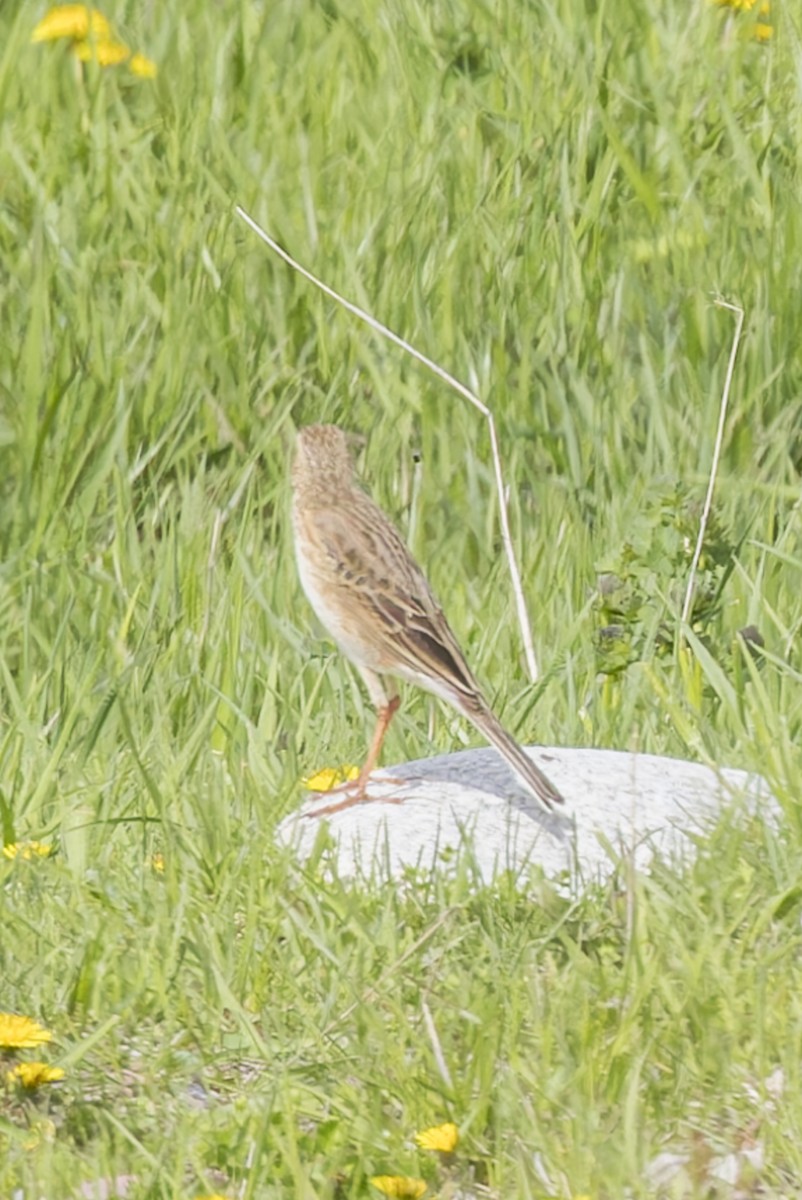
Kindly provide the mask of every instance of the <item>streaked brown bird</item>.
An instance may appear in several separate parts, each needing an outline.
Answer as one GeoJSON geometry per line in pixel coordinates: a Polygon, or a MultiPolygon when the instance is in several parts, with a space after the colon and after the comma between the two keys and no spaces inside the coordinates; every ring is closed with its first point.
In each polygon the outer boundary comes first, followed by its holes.
{"type": "Polygon", "coordinates": [[[386,731],[400,702],[395,690],[388,694],[381,679],[388,675],[408,680],[449,702],[497,749],[510,767],[547,810],[564,799],[494,715],[466,661],[427,580],[392,523],[357,483],[345,433],[335,425],[312,425],[299,430],[292,474],[294,539],[300,579],[314,611],[342,651],[358,667],[377,712],[376,727],[363,768],[345,800],[310,815],[316,816],[334,812],[365,800],[368,780],[377,762],[386,731]]]}

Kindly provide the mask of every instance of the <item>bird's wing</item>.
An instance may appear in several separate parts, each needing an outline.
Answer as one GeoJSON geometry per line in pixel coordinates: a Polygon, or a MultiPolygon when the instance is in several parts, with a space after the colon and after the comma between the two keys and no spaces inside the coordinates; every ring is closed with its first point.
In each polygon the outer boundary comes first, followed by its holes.
{"type": "Polygon", "coordinates": [[[315,528],[319,545],[343,590],[347,591],[354,608],[379,617],[394,654],[406,667],[410,676],[421,682],[427,675],[441,686],[431,689],[448,695],[452,701],[472,709],[481,692],[425,576],[414,560],[400,535],[368,496],[360,495],[358,504],[348,510],[333,508],[318,511],[315,516],[315,528]]]}

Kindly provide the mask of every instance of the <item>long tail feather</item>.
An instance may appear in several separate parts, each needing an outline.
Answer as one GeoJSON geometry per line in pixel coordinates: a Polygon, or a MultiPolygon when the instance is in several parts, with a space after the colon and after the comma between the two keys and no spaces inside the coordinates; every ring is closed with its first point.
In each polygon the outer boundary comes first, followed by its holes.
{"type": "Polygon", "coordinates": [[[465,709],[465,713],[479,731],[499,752],[510,767],[524,784],[535,796],[547,810],[552,810],[554,806],[564,804],[564,797],[532,760],[518,743],[500,723],[491,710],[486,709],[473,713],[465,709]]]}

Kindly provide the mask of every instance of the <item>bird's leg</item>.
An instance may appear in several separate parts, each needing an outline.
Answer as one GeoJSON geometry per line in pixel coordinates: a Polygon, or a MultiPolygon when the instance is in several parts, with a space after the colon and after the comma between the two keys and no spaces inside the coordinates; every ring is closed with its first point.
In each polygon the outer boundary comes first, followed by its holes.
{"type": "Polygon", "coordinates": [[[378,710],[376,726],[366,759],[357,782],[357,794],[361,796],[365,793],[368,780],[374,769],[380,753],[383,742],[392,719],[400,704],[400,700],[397,694],[378,710]]]}
{"type": "MultiPolygon", "coordinates": [[[[346,784],[336,790],[344,790],[349,793],[345,799],[305,815],[310,819],[339,812],[347,808],[370,800],[366,793],[368,782],[377,762],[386,733],[392,719],[400,704],[400,699],[396,694],[378,708],[376,725],[367,755],[359,776],[355,782],[346,784]]],[[[383,802],[402,803],[402,797],[382,797],[383,802]]]]}

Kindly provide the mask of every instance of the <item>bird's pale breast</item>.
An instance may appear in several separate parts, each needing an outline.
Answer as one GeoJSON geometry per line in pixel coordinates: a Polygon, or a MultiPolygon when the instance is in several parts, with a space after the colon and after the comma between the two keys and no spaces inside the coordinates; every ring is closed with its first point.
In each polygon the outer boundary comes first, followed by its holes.
{"type": "Polygon", "coordinates": [[[294,509],[295,544],[298,572],[305,593],[318,618],[348,658],[356,664],[377,672],[392,670],[393,662],[382,650],[381,640],[372,634],[370,618],[363,610],[359,593],[348,585],[334,570],[325,552],[317,543],[309,527],[309,519],[294,509]]]}

